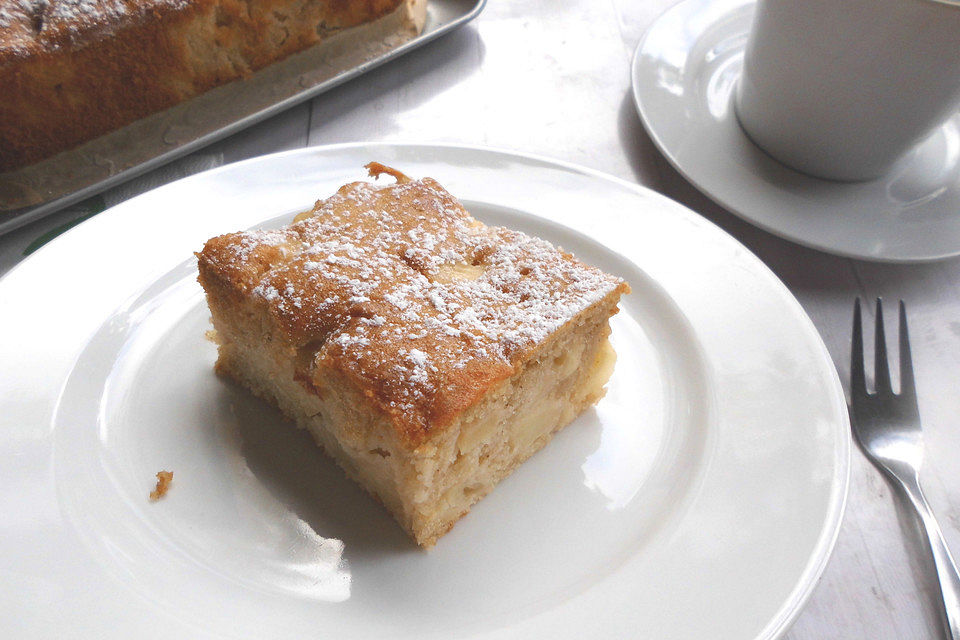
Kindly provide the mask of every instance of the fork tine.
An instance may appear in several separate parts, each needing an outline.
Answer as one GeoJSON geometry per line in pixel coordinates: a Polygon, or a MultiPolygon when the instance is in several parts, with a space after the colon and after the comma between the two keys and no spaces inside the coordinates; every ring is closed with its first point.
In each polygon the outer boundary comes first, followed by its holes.
{"type": "Polygon", "coordinates": [[[875,390],[878,394],[892,391],[886,344],[881,299],[877,297],[876,306],[875,329],[875,390]]]}
{"type": "Polygon", "coordinates": [[[855,300],[854,311],[852,345],[851,354],[851,395],[866,395],[866,390],[863,349],[861,305],[859,297],[855,300]]]}
{"type": "Polygon", "coordinates": [[[900,370],[900,395],[910,398],[916,398],[916,393],[914,375],[912,364],[911,350],[909,340],[907,320],[904,302],[901,300],[899,304],[899,348],[900,370]]]}

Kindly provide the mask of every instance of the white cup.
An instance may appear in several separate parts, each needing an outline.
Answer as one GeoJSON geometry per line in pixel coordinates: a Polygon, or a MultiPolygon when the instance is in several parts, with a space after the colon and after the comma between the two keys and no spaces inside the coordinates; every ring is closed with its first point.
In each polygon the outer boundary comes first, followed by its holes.
{"type": "Polygon", "coordinates": [[[851,181],[875,179],[885,174],[890,166],[960,108],[960,0],[759,0],[745,53],[744,67],[737,89],[735,108],[742,128],[757,145],[779,161],[805,173],[834,180],[851,181]]]}

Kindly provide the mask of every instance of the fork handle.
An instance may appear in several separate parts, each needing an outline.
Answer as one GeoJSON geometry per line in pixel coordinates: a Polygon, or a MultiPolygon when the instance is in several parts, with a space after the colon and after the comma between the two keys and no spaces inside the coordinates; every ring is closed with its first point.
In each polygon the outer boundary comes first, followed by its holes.
{"type": "Polygon", "coordinates": [[[948,636],[952,640],[960,640],[960,578],[956,565],[946,544],[940,527],[921,489],[918,478],[913,478],[913,482],[906,481],[902,478],[897,478],[907,497],[915,509],[923,526],[934,563],[941,591],[944,619],[948,636]]]}

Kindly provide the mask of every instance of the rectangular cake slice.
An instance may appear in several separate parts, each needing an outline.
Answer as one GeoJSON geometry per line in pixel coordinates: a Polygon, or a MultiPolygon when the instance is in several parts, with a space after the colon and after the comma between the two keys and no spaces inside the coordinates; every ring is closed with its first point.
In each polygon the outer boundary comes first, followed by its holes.
{"type": "Polygon", "coordinates": [[[422,546],[430,546],[502,479],[549,441],[553,434],[602,397],[614,363],[608,323],[628,285],[542,240],[508,229],[481,224],[432,178],[412,180],[392,169],[371,162],[370,174],[391,173],[398,181],[385,187],[362,181],[347,185],[286,228],[232,233],[210,239],[199,254],[199,281],[205,289],[219,346],[217,370],[272,403],[304,429],[358,482],[385,505],[404,529],[422,546]]]}

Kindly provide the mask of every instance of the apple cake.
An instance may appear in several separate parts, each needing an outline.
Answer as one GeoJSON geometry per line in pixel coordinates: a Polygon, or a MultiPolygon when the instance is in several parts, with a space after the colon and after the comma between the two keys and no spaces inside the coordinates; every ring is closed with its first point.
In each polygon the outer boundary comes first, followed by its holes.
{"type": "Polygon", "coordinates": [[[275,62],[329,40],[333,35],[349,33],[353,46],[361,49],[393,32],[410,39],[422,30],[426,15],[426,0],[176,0],[0,0],[0,85],[4,93],[0,105],[0,171],[13,170],[65,150],[226,83],[243,78],[275,62]]]}
{"type": "Polygon", "coordinates": [[[210,239],[199,254],[199,280],[206,293],[219,352],[216,369],[274,405],[312,435],[320,446],[392,513],[398,522],[422,546],[429,547],[515,467],[547,444],[552,435],[601,398],[616,359],[609,343],[609,321],[628,286],[624,281],[585,264],[547,242],[510,229],[482,224],[432,178],[412,180],[395,170],[372,162],[369,173],[394,175],[396,183],[353,182],[282,228],[231,233],[210,239]]]}

